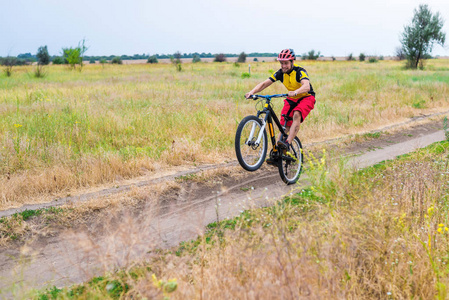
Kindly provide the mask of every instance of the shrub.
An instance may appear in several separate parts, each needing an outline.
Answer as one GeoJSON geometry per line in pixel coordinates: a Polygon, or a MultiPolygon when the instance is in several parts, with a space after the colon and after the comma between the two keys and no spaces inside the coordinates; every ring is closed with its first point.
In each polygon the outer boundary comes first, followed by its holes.
{"type": "Polygon", "coordinates": [[[225,54],[221,53],[220,54],[216,54],[214,60],[214,62],[224,62],[226,61],[226,57],[225,54]]]}
{"type": "Polygon", "coordinates": [[[366,56],[365,55],[364,53],[360,53],[359,57],[359,61],[361,62],[365,61],[366,56]]]}
{"type": "Polygon", "coordinates": [[[377,58],[375,57],[370,57],[369,59],[369,63],[374,63],[378,62],[377,58]]]}
{"type": "Polygon", "coordinates": [[[333,56],[331,57],[332,61],[335,61],[337,59],[333,56]]]}
{"type": "Polygon", "coordinates": [[[57,56],[53,58],[52,63],[56,65],[60,65],[64,63],[64,59],[62,57],[58,56],[57,56]]]}
{"type": "Polygon", "coordinates": [[[201,58],[197,55],[195,54],[193,57],[192,62],[195,63],[201,62],[201,58]]]}
{"type": "Polygon", "coordinates": [[[247,72],[243,72],[241,76],[242,78],[243,79],[252,77],[249,75],[251,74],[247,72]]]}
{"type": "Polygon", "coordinates": [[[400,61],[405,59],[406,57],[404,49],[401,47],[396,47],[395,52],[396,59],[400,61]]]}
{"type": "Polygon", "coordinates": [[[95,64],[96,62],[97,61],[93,58],[92,57],[89,61],[89,64],[95,64]]]}
{"type": "Polygon", "coordinates": [[[253,60],[254,62],[258,62],[258,58],[256,56],[253,60]]]}
{"type": "Polygon", "coordinates": [[[148,58],[147,63],[152,63],[150,64],[158,63],[158,60],[156,56],[154,55],[152,56],[151,56],[148,58]]]}
{"type": "Polygon", "coordinates": [[[113,59],[112,57],[111,64],[121,64],[123,63],[121,57],[119,56],[115,56],[113,59]]]}
{"type": "Polygon", "coordinates": [[[354,57],[353,59],[353,54],[351,52],[347,58],[346,57],[347,61],[352,61],[356,59],[354,57]]]}
{"type": "Polygon", "coordinates": [[[237,62],[240,63],[245,63],[246,61],[247,56],[244,51],[243,53],[242,51],[238,57],[237,62]]]}

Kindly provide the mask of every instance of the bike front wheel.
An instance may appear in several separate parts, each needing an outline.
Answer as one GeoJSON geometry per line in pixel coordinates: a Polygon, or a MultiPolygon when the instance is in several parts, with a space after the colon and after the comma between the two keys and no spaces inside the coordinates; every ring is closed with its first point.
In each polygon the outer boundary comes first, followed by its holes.
{"type": "Polygon", "coordinates": [[[299,139],[295,137],[291,144],[291,146],[289,150],[282,153],[281,158],[278,165],[279,172],[282,179],[287,185],[293,184],[297,182],[301,173],[303,164],[303,152],[301,143],[299,139]]]}
{"type": "Polygon", "coordinates": [[[267,134],[262,125],[262,121],[255,116],[246,116],[240,123],[236,131],[235,144],[235,149],[237,158],[241,166],[248,171],[255,171],[261,167],[265,158],[267,150],[267,134]]]}

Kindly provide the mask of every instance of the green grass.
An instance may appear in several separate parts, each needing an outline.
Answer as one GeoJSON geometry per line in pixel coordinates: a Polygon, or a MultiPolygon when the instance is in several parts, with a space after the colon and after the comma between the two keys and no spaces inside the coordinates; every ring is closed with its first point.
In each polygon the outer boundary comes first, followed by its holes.
{"type": "Polygon", "coordinates": [[[380,137],[382,134],[382,132],[375,132],[373,133],[367,133],[363,135],[366,139],[376,139],[380,138],[380,137]]]}
{"type": "Polygon", "coordinates": [[[182,182],[194,180],[198,178],[198,175],[194,173],[190,174],[184,175],[182,175],[175,178],[176,181],[178,182],[182,182]]]}
{"type": "MultiPolygon", "coordinates": [[[[143,169],[151,169],[156,163],[166,166],[224,162],[234,158],[234,140],[236,125],[244,116],[255,113],[254,102],[244,99],[243,95],[268,76],[268,70],[279,70],[279,63],[272,62],[252,64],[251,77],[242,79],[238,68],[232,63],[213,63],[183,64],[182,72],[177,72],[171,64],[85,66],[82,72],[69,71],[65,66],[49,66],[45,78],[31,77],[32,67],[16,67],[12,77],[0,77],[0,174],[19,178],[27,172],[31,186],[38,176],[48,178],[43,191],[57,192],[63,189],[108,182],[119,176],[127,178],[143,174],[143,169]],[[63,186],[53,182],[54,169],[61,170],[68,177],[63,186]]],[[[375,64],[360,64],[356,62],[300,62],[307,70],[317,94],[316,107],[301,128],[301,137],[306,143],[374,128],[438,108],[448,107],[449,87],[444,84],[449,78],[446,71],[431,71],[443,67],[447,60],[431,60],[428,71],[402,70],[401,62],[381,61],[375,64]]],[[[12,203],[25,196],[29,202],[35,196],[16,185],[3,198],[12,203]]],[[[263,93],[284,93],[286,88],[277,82],[263,93]]],[[[282,100],[273,102],[277,112],[282,108],[282,100]]],[[[4,177],[0,181],[0,187],[8,183],[4,177]]]]}

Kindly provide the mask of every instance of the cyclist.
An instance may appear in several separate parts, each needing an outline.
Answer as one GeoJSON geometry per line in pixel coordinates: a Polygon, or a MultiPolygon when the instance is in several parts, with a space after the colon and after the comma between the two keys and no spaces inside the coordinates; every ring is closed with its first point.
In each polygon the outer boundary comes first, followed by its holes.
{"type": "MultiPolygon", "coordinates": [[[[281,68],[264,81],[255,86],[251,91],[245,94],[245,98],[249,98],[253,95],[265,89],[278,80],[282,82],[288,91],[288,96],[284,101],[284,105],[281,114],[281,124],[285,124],[284,114],[294,119],[286,124],[286,130],[289,135],[285,141],[280,140],[276,143],[280,148],[288,150],[292,141],[298,133],[301,124],[313,108],[316,101],[315,94],[305,69],[299,65],[295,64],[294,61],[296,58],[294,51],[291,49],[284,49],[279,54],[277,60],[281,63],[281,68]]],[[[268,158],[266,163],[273,164],[272,160],[268,158]]]]}

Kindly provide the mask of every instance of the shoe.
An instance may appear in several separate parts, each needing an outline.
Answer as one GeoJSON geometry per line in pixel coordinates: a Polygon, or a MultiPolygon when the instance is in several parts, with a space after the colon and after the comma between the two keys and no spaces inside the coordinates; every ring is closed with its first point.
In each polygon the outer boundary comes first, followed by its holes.
{"type": "Polygon", "coordinates": [[[283,141],[279,141],[278,140],[277,145],[280,149],[287,150],[290,148],[290,144],[286,141],[285,142],[283,141]]]}
{"type": "Polygon", "coordinates": [[[266,158],[266,163],[273,166],[277,166],[278,162],[278,160],[276,159],[268,158],[267,160],[266,158]]]}

